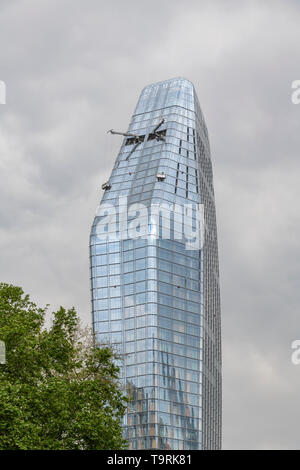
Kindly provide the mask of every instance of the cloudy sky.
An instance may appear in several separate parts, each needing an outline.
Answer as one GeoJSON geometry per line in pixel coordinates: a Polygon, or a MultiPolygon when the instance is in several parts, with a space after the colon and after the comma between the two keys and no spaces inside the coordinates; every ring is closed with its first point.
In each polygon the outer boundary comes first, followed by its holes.
{"type": "Polygon", "coordinates": [[[223,348],[223,447],[227,449],[300,449],[299,431],[300,413],[300,367],[291,364],[291,341],[300,338],[300,245],[299,236],[300,162],[300,106],[291,103],[291,82],[300,78],[300,0],[213,0],[167,1],[39,0],[0,0],[0,77],[7,85],[7,105],[0,105],[0,280],[20,285],[40,304],[75,306],[84,322],[90,322],[88,252],[89,229],[101,194],[100,186],[109,175],[121,140],[106,135],[106,130],[112,128],[126,129],[141,89],[148,83],[179,76],[192,80],[197,90],[210,134],[217,206],[222,296],[223,348]]]}

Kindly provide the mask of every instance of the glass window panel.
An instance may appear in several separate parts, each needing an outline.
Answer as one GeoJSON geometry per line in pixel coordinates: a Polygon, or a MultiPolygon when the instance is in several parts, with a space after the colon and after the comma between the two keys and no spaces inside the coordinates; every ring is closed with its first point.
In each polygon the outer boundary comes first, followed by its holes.
{"type": "Polygon", "coordinates": [[[118,320],[122,318],[122,314],[120,309],[112,309],[110,313],[111,317],[111,320],[118,320]]]}
{"type": "Polygon", "coordinates": [[[136,285],[136,293],[140,293],[141,292],[146,291],[146,283],[144,282],[137,282],[136,285]]]}
{"type": "Polygon", "coordinates": [[[123,269],[124,273],[129,273],[127,272],[133,271],[133,263],[132,261],[130,262],[125,262],[123,265],[123,269]]]}
{"type": "Polygon", "coordinates": [[[142,271],[137,271],[136,274],[136,279],[137,283],[139,281],[145,280],[146,278],[146,270],[140,270],[142,271]]]}
{"type": "Polygon", "coordinates": [[[146,326],[146,316],[141,316],[143,317],[137,317],[137,328],[141,328],[146,326]]]}
{"type": "Polygon", "coordinates": [[[125,327],[128,331],[128,329],[133,329],[135,327],[135,323],[134,318],[129,318],[131,319],[126,319],[125,322],[125,327]]]}
{"type": "Polygon", "coordinates": [[[110,265],[109,267],[109,271],[110,275],[115,275],[120,274],[120,265],[118,264],[113,264],[115,265],[110,265]]]}
{"type": "Polygon", "coordinates": [[[109,322],[100,322],[98,323],[97,324],[97,331],[104,333],[102,332],[108,332],[109,330],[109,322]]]}
{"type": "MultiPolygon", "coordinates": [[[[144,259],[139,259],[137,260],[136,261],[136,270],[145,269],[146,267],[146,260],[144,259]]],[[[125,264],[127,264],[126,262],[125,264]]],[[[133,268],[132,269],[133,271],[133,268]]]]}

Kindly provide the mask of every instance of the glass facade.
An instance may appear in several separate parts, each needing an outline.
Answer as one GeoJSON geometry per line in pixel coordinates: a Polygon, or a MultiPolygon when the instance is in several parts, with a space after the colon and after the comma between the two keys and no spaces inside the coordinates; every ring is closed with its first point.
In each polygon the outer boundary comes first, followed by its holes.
{"type": "MultiPolygon", "coordinates": [[[[131,449],[221,449],[221,338],[219,277],[216,220],[212,171],[207,130],[193,84],[186,79],[178,78],[150,85],[143,89],[128,129],[129,136],[125,135],[91,230],[90,247],[93,326],[98,343],[112,343],[121,354],[124,383],[131,399],[124,423],[124,433],[131,449]],[[175,204],[183,218],[187,203],[203,208],[203,242],[198,250],[188,245],[177,222],[175,204]],[[164,203],[164,212],[154,219],[150,207],[164,203]],[[143,212],[142,206],[148,214],[137,225],[134,216],[143,212]],[[120,215],[126,204],[128,219],[125,227],[120,215]],[[164,219],[169,219],[169,236],[164,235],[164,219]],[[109,208],[115,208],[115,213],[108,218],[109,208]],[[159,130],[153,131],[160,124],[159,130]]],[[[197,228],[197,218],[193,212],[187,222],[192,230],[197,228]]]]}

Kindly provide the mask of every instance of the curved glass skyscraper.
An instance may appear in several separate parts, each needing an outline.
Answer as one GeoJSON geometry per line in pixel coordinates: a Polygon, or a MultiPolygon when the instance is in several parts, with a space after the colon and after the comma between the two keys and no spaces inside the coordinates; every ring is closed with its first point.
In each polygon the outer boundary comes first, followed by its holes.
{"type": "Polygon", "coordinates": [[[115,345],[122,355],[124,383],[131,398],[124,424],[124,432],[131,449],[219,449],[221,445],[221,335],[219,277],[216,220],[212,170],[207,130],[193,84],[187,80],[178,78],[149,85],[143,89],[123,141],[110,178],[103,186],[104,194],[92,227],[90,245],[93,320],[94,332],[99,343],[110,343],[115,345]]]}

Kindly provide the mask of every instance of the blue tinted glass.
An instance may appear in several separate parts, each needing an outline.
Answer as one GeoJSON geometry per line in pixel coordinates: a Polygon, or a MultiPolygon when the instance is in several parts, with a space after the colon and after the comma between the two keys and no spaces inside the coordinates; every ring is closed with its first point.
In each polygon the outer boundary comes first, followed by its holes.
{"type": "MultiPolygon", "coordinates": [[[[137,224],[135,234],[117,223],[113,239],[103,239],[97,236],[101,227],[98,223],[105,218],[95,217],[91,232],[90,243],[93,319],[96,338],[101,344],[115,344],[124,360],[122,368],[124,383],[131,396],[130,406],[124,420],[124,435],[128,440],[130,449],[163,449],[168,450],[219,449],[221,444],[221,345],[218,253],[212,169],[207,129],[194,87],[188,80],[178,78],[147,86],[142,91],[128,129],[128,133],[145,137],[130,141],[125,135],[109,181],[111,189],[105,189],[100,208],[105,203],[112,204],[116,212],[132,204],[143,204],[149,217],[137,224]],[[203,205],[205,217],[204,243],[200,249],[191,249],[186,241],[193,239],[198,222],[195,210],[187,217],[190,203],[203,205]],[[158,217],[152,211],[154,204],[164,204],[158,217]],[[118,199],[121,195],[127,197],[127,201],[118,199]],[[119,237],[120,231],[126,232],[125,236],[119,237]]],[[[106,235],[111,237],[114,227],[106,222],[106,235]]],[[[130,230],[134,227],[136,216],[131,215],[130,230]]]]}

